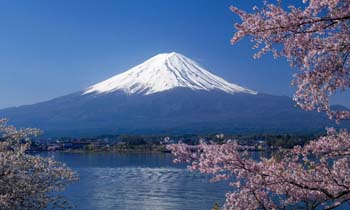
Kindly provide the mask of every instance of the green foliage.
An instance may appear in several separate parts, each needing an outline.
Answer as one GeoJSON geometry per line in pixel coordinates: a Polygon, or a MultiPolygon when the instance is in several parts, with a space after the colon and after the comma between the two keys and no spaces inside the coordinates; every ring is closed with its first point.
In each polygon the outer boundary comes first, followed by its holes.
{"type": "Polygon", "coordinates": [[[220,205],[219,207],[218,203],[215,202],[214,206],[213,206],[212,210],[220,210],[220,205]]]}
{"type": "Polygon", "coordinates": [[[122,135],[124,136],[120,136],[121,142],[125,142],[128,145],[133,145],[131,146],[139,145],[143,145],[147,144],[147,143],[142,136],[128,135],[122,135]]]}

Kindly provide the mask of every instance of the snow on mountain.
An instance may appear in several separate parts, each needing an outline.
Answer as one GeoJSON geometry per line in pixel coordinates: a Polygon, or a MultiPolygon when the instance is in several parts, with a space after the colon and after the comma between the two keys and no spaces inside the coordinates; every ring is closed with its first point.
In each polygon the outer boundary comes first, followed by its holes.
{"type": "Polygon", "coordinates": [[[117,75],[90,87],[83,92],[83,95],[91,93],[108,93],[116,91],[123,91],[128,94],[140,94],[147,95],[168,90],[179,87],[188,88],[195,90],[204,90],[208,91],[213,90],[220,90],[231,94],[240,93],[257,94],[257,92],[237,85],[229,82],[211,73],[200,66],[194,61],[178,53],[173,52],[169,53],[159,54],[153,57],[141,64],[134,67],[127,71],[117,75]]]}

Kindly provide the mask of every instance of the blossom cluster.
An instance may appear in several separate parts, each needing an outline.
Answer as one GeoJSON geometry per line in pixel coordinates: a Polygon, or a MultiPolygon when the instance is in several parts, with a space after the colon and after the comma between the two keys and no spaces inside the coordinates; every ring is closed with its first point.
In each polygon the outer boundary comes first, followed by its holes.
{"type": "Polygon", "coordinates": [[[272,52],[275,57],[284,57],[290,62],[291,66],[299,69],[300,73],[296,74],[292,84],[298,87],[294,98],[301,107],[306,110],[312,110],[325,111],[331,118],[335,118],[341,120],[350,118],[350,112],[345,110],[341,111],[337,111],[331,110],[329,100],[330,96],[340,91],[344,91],[350,87],[350,60],[349,56],[350,50],[350,0],[304,0],[304,7],[300,8],[293,6],[285,8],[280,4],[271,4],[265,3],[262,9],[254,7],[254,13],[249,13],[232,6],[231,10],[240,16],[242,22],[235,24],[236,32],[231,41],[233,44],[245,37],[251,37],[251,41],[255,43],[254,48],[259,50],[255,55],[257,58],[268,52],[272,52]]]}
{"type": "Polygon", "coordinates": [[[345,130],[337,132],[333,129],[329,129],[327,135],[316,140],[312,141],[303,147],[297,146],[290,150],[281,151],[273,155],[269,158],[254,159],[244,148],[235,141],[230,140],[223,144],[209,143],[202,142],[198,145],[192,146],[181,143],[168,146],[176,157],[175,162],[185,162],[190,163],[189,169],[212,175],[212,181],[229,180],[232,187],[232,191],[226,194],[226,201],[222,209],[239,209],[243,210],[264,209],[332,209],[341,205],[349,201],[350,197],[350,134],[345,130]]]}
{"type": "MultiPolygon", "coordinates": [[[[337,131],[330,128],[325,136],[310,142],[303,147],[297,146],[289,150],[281,150],[270,157],[262,157],[258,160],[251,157],[247,151],[243,152],[244,148],[236,142],[230,140],[222,144],[202,142],[198,145],[192,146],[181,143],[169,145],[169,148],[176,157],[175,162],[186,162],[190,164],[189,169],[212,175],[212,181],[229,180],[233,191],[226,193],[226,201],[222,209],[252,210],[257,209],[333,209],[350,201],[350,133],[346,130],[337,131]]],[[[314,110],[326,112],[330,118],[334,118],[338,121],[350,118],[350,112],[346,110],[332,110],[330,106],[330,96],[340,91],[346,91],[350,86],[350,0],[303,0],[304,6],[300,8],[294,6],[284,7],[282,1],[277,4],[270,4],[265,1],[263,9],[254,6],[254,12],[249,13],[232,6],[231,10],[241,17],[242,22],[235,24],[236,32],[231,41],[233,45],[244,37],[250,37],[255,44],[253,48],[258,50],[254,57],[259,58],[264,54],[270,52],[276,57],[284,57],[290,62],[291,66],[300,70],[292,83],[298,87],[294,98],[299,106],[306,110],[314,110]]]]}
{"type": "Polygon", "coordinates": [[[0,209],[43,209],[51,207],[58,208],[64,208],[69,205],[64,199],[53,194],[65,188],[64,187],[78,178],[74,172],[62,163],[57,162],[50,158],[45,158],[38,156],[31,155],[26,152],[30,146],[29,138],[40,133],[38,129],[23,129],[17,130],[15,127],[7,125],[7,120],[0,118],[0,209]]]}

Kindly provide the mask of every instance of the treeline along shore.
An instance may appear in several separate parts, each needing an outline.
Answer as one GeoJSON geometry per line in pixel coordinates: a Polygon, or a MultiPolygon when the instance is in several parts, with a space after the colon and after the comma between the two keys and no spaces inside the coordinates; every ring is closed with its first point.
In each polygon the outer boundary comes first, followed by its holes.
{"type": "Polygon", "coordinates": [[[81,152],[129,152],[152,153],[166,153],[170,152],[165,145],[181,142],[193,145],[198,144],[200,140],[208,141],[209,142],[222,143],[229,139],[236,140],[242,145],[246,146],[247,150],[258,151],[275,150],[281,148],[290,148],[296,145],[303,145],[321,134],[248,134],[232,135],[216,134],[214,135],[178,135],[174,136],[156,135],[107,135],[92,137],[77,138],[67,137],[39,139],[34,139],[31,144],[30,151],[34,152],[47,151],[81,152]]]}

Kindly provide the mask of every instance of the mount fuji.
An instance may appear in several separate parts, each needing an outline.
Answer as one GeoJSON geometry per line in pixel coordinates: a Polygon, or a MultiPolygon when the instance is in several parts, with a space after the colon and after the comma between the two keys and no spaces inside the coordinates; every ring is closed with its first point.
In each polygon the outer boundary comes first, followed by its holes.
{"type": "Polygon", "coordinates": [[[297,107],[290,97],[264,94],[255,91],[229,82],[211,73],[192,60],[181,54],[172,52],[157,55],[129,70],[87,88],[81,91],[36,104],[10,108],[0,110],[0,117],[8,118],[12,124],[22,127],[34,127],[42,129],[50,136],[65,135],[79,136],[118,133],[167,134],[204,133],[229,132],[233,133],[250,132],[309,132],[320,131],[326,126],[335,126],[324,114],[313,112],[306,112],[297,107]]]}

